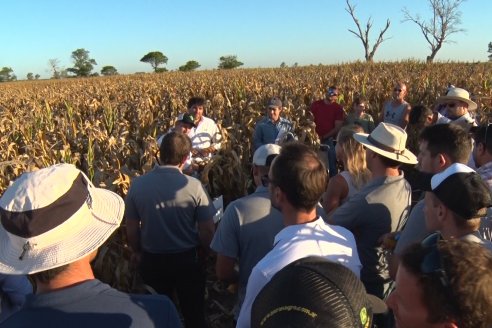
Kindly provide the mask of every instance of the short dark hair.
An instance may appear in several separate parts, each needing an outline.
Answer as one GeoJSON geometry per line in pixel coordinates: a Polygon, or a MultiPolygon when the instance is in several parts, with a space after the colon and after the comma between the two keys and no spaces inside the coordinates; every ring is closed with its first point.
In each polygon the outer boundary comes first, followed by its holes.
{"type": "Polygon", "coordinates": [[[480,143],[485,147],[487,152],[491,154],[492,154],[492,131],[488,130],[492,130],[492,126],[491,125],[490,127],[488,123],[486,125],[478,126],[480,127],[472,128],[473,134],[473,136],[472,134],[474,140],[477,144],[480,143]]]}
{"type": "Polygon", "coordinates": [[[427,148],[433,158],[440,153],[449,156],[449,157],[453,163],[467,163],[472,149],[471,139],[468,133],[461,127],[455,124],[438,124],[429,126],[423,129],[418,140],[427,142],[427,148]]]}
{"type": "Polygon", "coordinates": [[[409,124],[411,125],[424,126],[427,117],[433,114],[432,110],[428,107],[424,105],[417,105],[413,107],[412,108],[409,114],[409,124]]]}
{"type": "Polygon", "coordinates": [[[60,274],[65,271],[66,271],[70,264],[66,264],[58,267],[43,271],[32,274],[30,274],[31,279],[33,279],[35,283],[40,282],[46,284],[48,283],[60,274]]]}
{"type": "Polygon", "coordinates": [[[402,165],[402,163],[398,161],[394,160],[384,156],[377,153],[375,153],[380,159],[384,166],[387,167],[396,168],[402,165]]]}
{"type": "Polygon", "coordinates": [[[194,106],[204,106],[206,102],[205,98],[201,97],[191,97],[188,102],[187,105],[188,110],[194,106]]]}
{"type": "Polygon", "coordinates": [[[286,195],[287,199],[294,208],[308,211],[313,209],[319,201],[327,185],[327,174],[325,166],[318,157],[316,152],[304,144],[297,142],[290,142],[283,145],[281,152],[275,159],[272,164],[271,171],[272,179],[271,183],[279,187],[286,195]]]}
{"type": "Polygon", "coordinates": [[[419,283],[422,288],[422,302],[429,311],[428,323],[439,323],[449,320],[456,321],[460,327],[469,328],[491,327],[492,321],[492,273],[492,253],[480,244],[457,239],[439,240],[437,247],[442,261],[441,265],[445,270],[449,284],[444,287],[438,275],[423,273],[421,266],[425,258],[433,250],[420,244],[413,244],[403,252],[400,265],[404,266],[407,271],[417,277],[419,283]]]}
{"type": "Polygon", "coordinates": [[[178,165],[182,162],[185,157],[189,155],[192,146],[190,138],[186,135],[180,132],[173,131],[165,135],[161,143],[160,148],[160,163],[163,165],[178,165]]]}

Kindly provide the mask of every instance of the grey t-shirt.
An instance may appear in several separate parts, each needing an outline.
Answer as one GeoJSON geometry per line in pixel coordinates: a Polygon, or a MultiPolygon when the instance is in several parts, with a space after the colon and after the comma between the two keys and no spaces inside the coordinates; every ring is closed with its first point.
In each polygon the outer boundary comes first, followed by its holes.
{"type": "MultiPolygon", "coordinates": [[[[245,295],[247,282],[252,269],[273,247],[273,242],[276,234],[284,228],[281,212],[273,208],[272,209],[267,188],[261,186],[257,188],[254,193],[230,203],[225,210],[224,215],[218,227],[211,244],[211,248],[218,253],[225,256],[239,259],[239,284],[237,310],[241,307],[245,295]]],[[[235,310],[236,319],[238,314],[235,310]]]]}
{"type": "Polygon", "coordinates": [[[175,253],[186,251],[199,245],[196,223],[213,219],[215,209],[209,196],[199,180],[181,173],[177,167],[167,166],[156,166],[153,170],[133,180],[125,201],[125,216],[127,220],[138,220],[142,223],[141,230],[141,237],[142,249],[147,252],[158,254],[175,253]]]}
{"type": "Polygon", "coordinates": [[[360,259],[363,266],[361,273],[361,280],[365,283],[383,283],[389,279],[384,253],[380,245],[379,238],[383,235],[390,232],[399,231],[405,223],[411,204],[411,188],[408,182],[404,179],[403,174],[396,177],[382,177],[374,179],[333,212],[332,224],[343,226],[348,229],[354,234],[360,259]]]}

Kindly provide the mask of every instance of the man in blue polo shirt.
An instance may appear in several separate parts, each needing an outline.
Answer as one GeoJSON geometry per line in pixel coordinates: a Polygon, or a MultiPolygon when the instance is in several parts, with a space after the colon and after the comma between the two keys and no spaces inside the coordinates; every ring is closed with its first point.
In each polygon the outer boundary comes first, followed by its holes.
{"type": "Polygon", "coordinates": [[[260,120],[257,124],[255,128],[253,143],[253,149],[256,150],[262,145],[267,144],[280,144],[290,138],[293,139],[293,127],[291,122],[287,119],[280,116],[282,111],[282,103],[280,99],[275,97],[268,102],[267,109],[267,116],[260,120]]]}

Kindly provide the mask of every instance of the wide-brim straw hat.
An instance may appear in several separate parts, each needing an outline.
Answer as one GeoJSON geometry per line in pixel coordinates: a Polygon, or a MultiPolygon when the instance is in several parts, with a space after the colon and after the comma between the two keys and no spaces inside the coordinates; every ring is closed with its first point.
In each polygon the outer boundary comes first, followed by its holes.
{"type": "Polygon", "coordinates": [[[381,122],[370,134],[360,133],[355,133],[353,136],[355,140],[371,150],[383,156],[402,163],[411,164],[417,164],[417,157],[406,148],[407,134],[401,127],[388,123],[381,122]]]}
{"type": "Polygon", "coordinates": [[[0,272],[8,274],[30,274],[47,270],[77,261],[98,249],[120,225],[124,212],[124,201],[120,196],[108,190],[94,187],[87,176],[71,164],[58,164],[36,171],[22,174],[5,192],[0,199],[0,272]]]}
{"type": "Polygon", "coordinates": [[[437,99],[438,104],[451,100],[455,100],[464,102],[468,104],[468,109],[470,110],[474,110],[477,108],[477,104],[471,100],[470,99],[469,92],[464,89],[454,87],[456,88],[450,88],[446,94],[445,96],[442,96],[437,99]]]}

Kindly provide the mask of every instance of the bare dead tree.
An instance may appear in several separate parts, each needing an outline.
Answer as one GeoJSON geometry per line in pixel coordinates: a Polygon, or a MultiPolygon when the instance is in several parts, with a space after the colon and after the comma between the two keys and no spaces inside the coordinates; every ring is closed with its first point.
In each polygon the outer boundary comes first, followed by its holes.
{"type": "Polygon", "coordinates": [[[60,70],[59,63],[60,63],[59,59],[55,58],[51,58],[53,59],[49,59],[48,62],[49,68],[52,73],[52,77],[50,78],[59,79],[60,77],[60,70]]]}
{"type": "Polygon", "coordinates": [[[370,16],[367,22],[365,30],[362,29],[360,23],[355,14],[355,5],[350,4],[349,0],[346,0],[347,7],[346,10],[351,16],[353,20],[357,27],[358,31],[357,32],[348,28],[348,31],[352,33],[360,39],[364,47],[365,51],[365,58],[367,62],[372,62],[375,53],[380,44],[385,41],[384,36],[390,25],[390,20],[387,18],[386,25],[380,32],[376,42],[374,44],[371,51],[369,51],[370,47],[369,40],[369,33],[373,23],[370,16]]]}
{"type": "Polygon", "coordinates": [[[458,26],[461,24],[461,13],[459,10],[460,5],[466,0],[429,0],[429,5],[433,14],[431,18],[427,21],[426,21],[418,15],[411,15],[407,8],[402,9],[404,16],[403,22],[410,21],[418,25],[431,51],[430,55],[426,59],[427,63],[432,63],[437,53],[442,47],[444,43],[450,43],[454,41],[449,40],[449,36],[453,34],[466,31],[458,26]]]}

